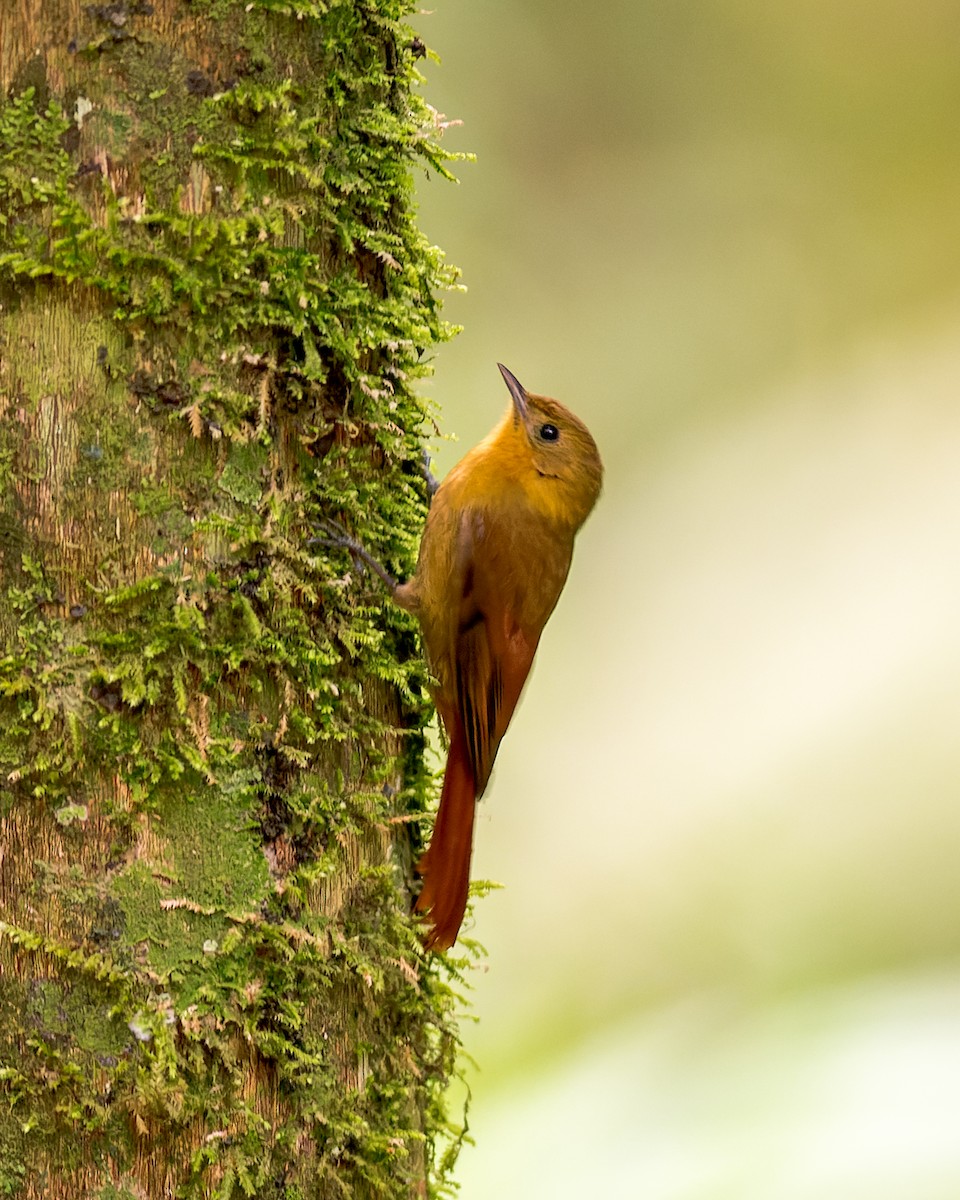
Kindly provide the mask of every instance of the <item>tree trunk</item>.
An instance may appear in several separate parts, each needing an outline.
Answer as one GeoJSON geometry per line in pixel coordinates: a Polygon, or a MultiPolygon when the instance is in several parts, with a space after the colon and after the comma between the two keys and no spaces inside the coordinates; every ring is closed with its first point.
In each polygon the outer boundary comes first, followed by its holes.
{"type": "Polygon", "coordinates": [[[451,276],[413,224],[411,168],[418,159],[443,171],[428,108],[412,91],[421,45],[404,25],[407,0],[19,0],[0,16],[0,1101],[0,1195],[37,1198],[421,1196],[444,1190],[442,1095],[456,1051],[452,995],[434,960],[424,958],[409,912],[411,872],[429,780],[423,763],[426,681],[410,619],[384,602],[382,587],[322,538],[331,519],[348,528],[400,574],[408,571],[427,502],[419,464],[426,413],[411,391],[425,350],[447,335],[432,296],[451,276]]]}

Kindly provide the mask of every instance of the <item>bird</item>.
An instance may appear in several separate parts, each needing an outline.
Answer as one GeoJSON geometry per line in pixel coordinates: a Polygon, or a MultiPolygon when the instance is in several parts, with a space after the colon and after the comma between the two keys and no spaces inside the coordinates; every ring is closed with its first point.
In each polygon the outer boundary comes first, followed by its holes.
{"type": "Polygon", "coordinates": [[[570,568],[575,537],[600,496],[603,470],[597,445],[584,423],[557,400],[526,391],[510,370],[497,363],[510,394],[510,404],[500,423],[450,471],[433,496],[422,536],[415,573],[408,581],[393,586],[393,600],[418,618],[428,667],[435,681],[434,699],[446,734],[448,749],[440,802],[429,846],[416,864],[423,885],[413,910],[425,921],[424,945],[427,950],[449,950],[459,935],[467,903],[476,804],[486,789],[499,747],[523,690],[545,625],[557,603],[570,568]]]}

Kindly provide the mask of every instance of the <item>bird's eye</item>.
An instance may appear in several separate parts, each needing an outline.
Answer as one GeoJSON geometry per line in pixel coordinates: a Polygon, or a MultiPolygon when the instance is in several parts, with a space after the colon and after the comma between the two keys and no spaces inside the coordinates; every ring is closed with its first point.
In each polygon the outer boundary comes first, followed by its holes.
{"type": "Polygon", "coordinates": [[[540,439],[549,442],[553,442],[557,441],[560,435],[557,427],[550,423],[545,423],[539,428],[538,432],[540,439]]]}

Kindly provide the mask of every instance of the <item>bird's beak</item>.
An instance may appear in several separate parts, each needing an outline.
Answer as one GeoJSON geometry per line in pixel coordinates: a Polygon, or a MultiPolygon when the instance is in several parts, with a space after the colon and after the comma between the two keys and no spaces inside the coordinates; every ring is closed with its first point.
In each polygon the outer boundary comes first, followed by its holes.
{"type": "Polygon", "coordinates": [[[521,421],[525,421],[527,416],[527,404],[526,395],[522,386],[513,374],[502,364],[497,363],[499,369],[509,390],[518,416],[521,421]]]}

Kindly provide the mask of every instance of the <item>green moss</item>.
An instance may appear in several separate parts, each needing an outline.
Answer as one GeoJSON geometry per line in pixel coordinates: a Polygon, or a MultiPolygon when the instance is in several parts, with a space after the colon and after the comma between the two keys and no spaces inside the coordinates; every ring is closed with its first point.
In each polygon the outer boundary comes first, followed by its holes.
{"type": "Polygon", "coordinates": [[[173,1157],[198,1122],[224,1132],[195,1149],[179,1180],[182,1197],[297,1196],[409,1196],[431,1163],[431,1194],[442,1195],[459,1137],[442,1108],[457,1049],[451,976],[423,951],[409,913],[409,881],[432,784],[424,763],[427,682],[411,617],[385,604],[381,587],[314,535],[332,519],[350,528],[399,575],[410,572],[427,505],[420,453],[433,419],[414,391],[435,346],[449,336],[436,296],[456,278],[414,223],[412,170],[447,170],[419,84],[402,0],[191,0],[190,17],[208,17],[205,66],[152,42],[146,10],[130,3],[120,26],[89,5],[63,97],[51,96],[40,76],[0,104],[0,295],[16,338],[5,385],[37,436],[27,440],[9,408],[0,424],[0,478],[13,482],[0,507],[0,775],[9,781],[2,803],[56,842],[0,928],[0,980],[15,953],[28,980],[20,991],[0,982],[0,1083],[0,1191],[19,1186],[17,1169],[48,1137],[71,1143],[77,1156],[132,1170],[137,1130],[151,1128],[173,1157]],[[253,1067],[281,1113],[273,1123],[248,1098],[253,1067]],[[25,349],[38,328],[63,347],[57,362],[31,358],[25,349]],[[23,519],[32,488],[55,497],[39,521],[23,519]],[[57,937],[33,928],[36,911],[52,913],[57,937]],[[298,1177],[307,1143],[314,1179],[298,1177]]]}

